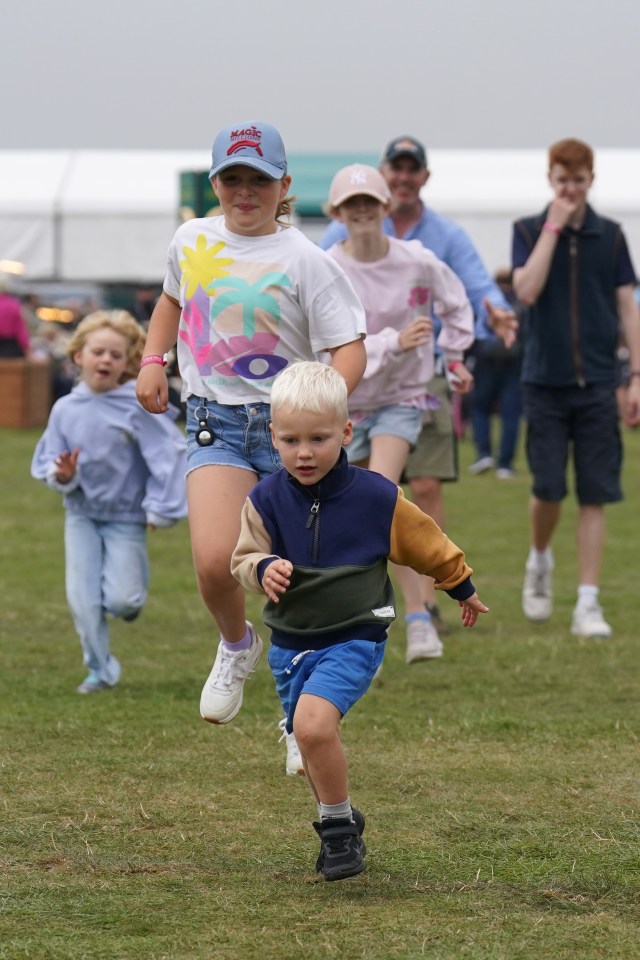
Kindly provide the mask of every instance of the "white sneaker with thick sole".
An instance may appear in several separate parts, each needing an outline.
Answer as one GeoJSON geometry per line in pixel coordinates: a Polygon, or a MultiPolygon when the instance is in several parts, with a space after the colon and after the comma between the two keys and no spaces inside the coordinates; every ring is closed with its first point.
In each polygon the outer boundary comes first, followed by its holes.
{"type": "Polygon", "coordinates": [[[544,621],[550,618],[552,611],[552,567],[542,568],[526,567],[522,597],[522,607],[525,617],[531,621],[538,622],[544,621]]]}
{"type": "Polygon", "coordinates": [[[215,662],[201,693],[200,712],[203,719],[211,723],[222,724],[229,722],[236,716],[242,706],[244,682],[255,669],[263,650],[263,644],[252,625],[247,620],[247,625],[252,637],[251,648],[234,653],[228,650],[221,640],[219,644],[215,662]]]}
{"type": "Polygon", "coordinates": [[[468,467],[468,471],[473,475],[478,475],[493,469],[495,462],[494,458],[491,456],[486,456],[478,459],[468,467]]]}
{"type": "Polygon", "coordinates": [[[286,774],[289,776],[304,776],[305,772],[301,756],[294,732],[290,734],[286,732],[286,718],[283,717],[278,724],[282,734],[279,741],[286,740],[286,774]]]}
{"type": "Polygon", "coordinates": [[[577,636],[588,638],[609,638],[612,634],[612,628],[604,619],[602,607],[595,601],[587,605],[575,607],[572,617],[571,633],[577,636]]]}
{"type": "Polygon", "coordinates": [[[419,618],[406,623],[407,646],[406,651],[406,662],[410,664],[418,661],[440,657],[443,652],[443,645],[431,619],[419,618]]]}

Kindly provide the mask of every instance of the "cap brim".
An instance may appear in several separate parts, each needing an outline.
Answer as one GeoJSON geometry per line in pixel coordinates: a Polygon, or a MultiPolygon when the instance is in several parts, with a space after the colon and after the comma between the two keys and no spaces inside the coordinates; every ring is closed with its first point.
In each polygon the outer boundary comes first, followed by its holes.
{"type": "Polygon", "coordinates": [[[408,157],[415,161],[419,167],[426,166],[425,162],[413,152],[410,150],[397,150],[399,151],[394,151],[388,154],[384,158],[386,162],[391,162],[402,157],[408,157]]]}
{"type": "Polygon", "coordinates": [[[329,205],[331,210],[335,210],[342,204],[348,200],[356,196],[367,196],[384,206],[388,205],[391,201],[390,197],[383,199],[378,195],[364,189],[355,189],[344,193],[336,199],[332,199],[329,205]]]}
{"type": "Polygon", "coordinates": [[[227,158],[223,161],[210,169],[209,178],[215,176],[224,170],[234,166],[247,166],[257,170],[274,180],[281,180],[286,174],[286,169],[283,173],[282,169],[264,160],[257,157],[253,158],[241,156],[227,158]]]}

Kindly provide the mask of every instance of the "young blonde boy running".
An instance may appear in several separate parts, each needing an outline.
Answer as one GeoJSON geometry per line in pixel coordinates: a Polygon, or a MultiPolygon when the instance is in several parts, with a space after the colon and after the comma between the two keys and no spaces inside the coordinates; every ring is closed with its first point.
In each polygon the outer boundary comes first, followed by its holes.
{"type": "Polygon", "coordinates": [[[271,395],[271,434],[285,469],[258,483],[250,492],[242,512],[240,537],[232,557],[232,572],[245,588],[267,594],[263,619],[272,632],[268,658],[286,717],[286,731],[295,733],[310,788],[318,805],[319,821],[313,824],[322,841],[316,868],[329,881],[348,878],[365,870],[364,816],[350,804],[347,764],[339,733],[340,720],[368,688],[383,658],[387,631],[395,616],[393,589],[387,571],[388,559],[429,575],[461,605],[463,626],[473,626],[479,613],[489,611],[476,595],[463,554],[429,517],[404,498],[399,486],[379,474],[350,465],[342,448],[352,440],[352,426],[347,414],[347,388],[344,380],[332,367],[316,362],[299,362],[291,365],[275,379],[271,395]]]}

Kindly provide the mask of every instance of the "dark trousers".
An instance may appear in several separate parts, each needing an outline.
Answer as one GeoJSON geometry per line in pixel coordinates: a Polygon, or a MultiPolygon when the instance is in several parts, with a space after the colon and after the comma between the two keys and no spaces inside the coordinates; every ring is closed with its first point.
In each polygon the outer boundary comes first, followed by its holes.
{"type": "Polygon", "coordinates": [[[493,456],[491,437],[491,417],[494,412],[498,411],[501,421],[501,431],[498,456],[498,468],[511,468],[516,450],[522,413],[522,398],[520,382],[521,364],[519,359],[489,357],[479,353],[476,357],[474,369],[474,387],[469,399],[469,412],[478,459],[493,456]]]}

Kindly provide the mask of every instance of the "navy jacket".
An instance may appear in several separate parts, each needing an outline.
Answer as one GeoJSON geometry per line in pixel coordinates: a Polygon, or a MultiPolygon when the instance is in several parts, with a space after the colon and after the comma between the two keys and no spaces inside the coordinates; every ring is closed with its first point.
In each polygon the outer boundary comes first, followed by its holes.
{"type": "MultiPolygon", "coordinates": [[[[558,240],[547,283],[536,303],[524,310],[522,318],[524,338],[522,382],[554,387],[560,387],[600,383],[615,383],[617,376],[616,354],[619,336],[619,320],[616,301],[616,288],[636,281],[625,238],[619,224],[599,215],[588,206],[585,222],[578,231],[565,227],[558,240]]],[[[513,268],[524,266],[534,247],[547,217],[546,209],[542,214],[516,221],[513,233],[513,268]]]]}
{"type": "Polygon", "coordinates": [[[387,571],[387,558],[434,577],[437,587],[444,589],[455,599],[463,600],[475,593],[462,551],[451,542],[432,519],[404,497],[399,487],[377,473],[349,465],[344,450],[336,466],[314,487],[303,486],[283,469],[256,484],[243,507],[241,534],[231,562],[232,573],[247,588],[261,593],[264,570],[277,557],[288,559],[294,567],[290,586],[277,604],[267,600],[263,620],[272,630],[272,643],[295,649],[317,648],[354,638],[384,641],[387,628],[395,617],[394,595],[387,571]]]}

